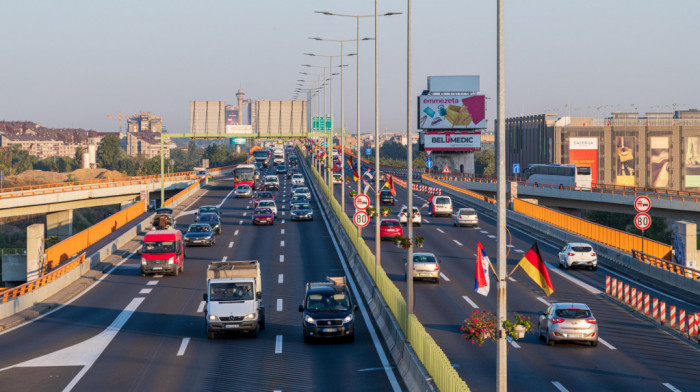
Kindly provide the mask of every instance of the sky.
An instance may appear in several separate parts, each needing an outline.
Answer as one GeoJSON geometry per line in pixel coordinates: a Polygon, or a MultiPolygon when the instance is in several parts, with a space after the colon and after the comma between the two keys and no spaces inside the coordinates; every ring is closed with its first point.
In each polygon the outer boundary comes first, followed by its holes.
{"type": "MultiPolygon", "coordinates": [[[[303,54],[340,55],[340,43],[314,41],[308,37],[342,40],[356,39],[357,19],[317,14],[313,11],[369,15],[374,13],[374,0],[192,0],[131,0],[109,1],[81,0],[0,0],[0,120],[37,122],[45,126],[118,131],[118,120],[106,114],[149,112],[161,115],[169,132],[189,132],[189,105],[191,100],[223,100],[234,105],[239,87],[250,97],[273,100],[292,100],[299,79],[313,79],[298,72],[321,73],[323,69],[305,67],[301,64],[328,66],[329,58],[310,57],[303,54]]],[[[645,113],[700,107],[700,50],[696,49],[700,30],[700,2],[695,0],[672,0],[665,2],[645,0],[505,0],[505,61],[506,117],[554,112],[560,115],[603,117],[615,111],[645,113]]],[[[411,91],[413,114],[411,126],[416,128],[416,98],[427,86],[428,75],[479,75],[486,101],[488,128],[492,131],[497,108],[496,61],[497,27],[496,0],[413,0],[412,4],[411,91]]],[[[379,130],[405,132],[407,124],[407,0],[379,0],[378,13],[399,12],[403,14],[378,18],[379,130]]],[[[374,68],[374,41],[360,42],[360,131],[375,131],[374,68]]],[[[343,77],[346,130],[356,132],[357,69],[355,57],[348,57],[343,77]]],[[[333,111],[336,127],[340,122],[340,74],[333,81],[333,111]]],[[[374,37],[374,18],[360,18],[360,38],[374,37]]],[[[344,53],[357,53],[355,42],[344,43],[344,53]]],[[[326,101],[330,113],[330,90],[326,101]]]]}

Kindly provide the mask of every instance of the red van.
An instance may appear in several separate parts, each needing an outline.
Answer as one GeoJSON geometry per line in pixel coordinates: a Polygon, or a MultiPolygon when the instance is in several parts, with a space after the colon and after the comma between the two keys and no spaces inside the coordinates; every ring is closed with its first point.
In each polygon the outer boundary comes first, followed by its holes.
{"type": "Polygon", "coordinates": [[[181,232],[178,230],[156,230],[145,234],[141,252],[141,275],[168,273],[178,276],[179,272],[183,272],[184,266],[185,250],[181,232]]]}

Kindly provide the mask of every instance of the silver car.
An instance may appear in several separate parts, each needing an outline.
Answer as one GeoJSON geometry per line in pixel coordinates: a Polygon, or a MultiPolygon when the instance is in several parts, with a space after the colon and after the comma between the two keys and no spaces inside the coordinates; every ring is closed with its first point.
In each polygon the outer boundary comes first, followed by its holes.
{"type": "Polygon", "coordinates": [[[252,197],[253,193],[252,189],[249,185],[245,184],[239,184],[235,189],[234,193],[234,197],[252,197]]]}
{"type": "Polygon", "coordinates": [[[540,338],[545,340],[548,345],[553,346],[556,341],[577,341],[588,342],[592,346],[597,346],[598,342],[598,328],[596,320],[588,306],[581,303],[553,303],[548,307],[546,311],[540,313],[538,325],[538,333],[540,338]]]}
{"type": "Polygon", "coordinates": [[[258,203],[257,208],[267,208],[271,209],[274,215],[274,217],[277,217],[277,207],[275,202],[271,200],[262,200],[258,203]]]}
{"type": "Polygon", "coordinates": [[[302,174],[297,173],[292,175],[291,180],[292,185],[303,185],[305,181],[304,182],[304,178],[302,174]]]}
{"type": "Polygon", "coordinates": [[[311,198],[311,193],[308,187],[298,187],[293,190],[293,195],[299,194],[304,195],[310,200],[311,198]]]}
{"type": "Polygon", "coordinates": [[[413,271],[412,275],[413,279],[432,279],[435,283],[439,283],[440,279],[440,260],[432,253],[413,253],[413,271]]]}
{"type": "Polygon", "coordinates": [[[453,222],[454,226],[459,226],[468,225],[474,227],[478,225],[478,216],[476,212],[473,208],[461,208],[453,214],[453,222]]]}
{"type": "Polygon", "coordinates": [[[587,243],[567,243],[558,254],[559,260],[559,266],[567,269],[577,267],[587,267],[593,270],[597,270],[597,255],[592,246],[587,243]]]}

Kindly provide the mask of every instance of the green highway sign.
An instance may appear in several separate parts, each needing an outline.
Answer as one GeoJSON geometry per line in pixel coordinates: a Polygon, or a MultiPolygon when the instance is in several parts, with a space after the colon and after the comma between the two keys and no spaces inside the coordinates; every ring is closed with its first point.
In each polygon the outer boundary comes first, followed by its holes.
{"type": "Polygon", "coordinates": [[[312,116],[312,131],[330,131],[332,126],[332,116],[312,116]]]}

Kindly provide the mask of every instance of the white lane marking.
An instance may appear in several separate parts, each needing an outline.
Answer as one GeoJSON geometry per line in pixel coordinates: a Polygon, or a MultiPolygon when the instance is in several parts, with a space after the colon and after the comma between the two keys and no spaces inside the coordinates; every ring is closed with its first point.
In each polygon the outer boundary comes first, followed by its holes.
{"type": "Polygon", "coordinates": [[[284,278],[283,274],[279,274],[278,277],[278,284],[282,284],[284,280],[284,278]]]}
{"type": "Polygon", "coordinates": [[[281,234],[285,234],[285,229],[281,229],[281,234]]]}
{"type": "Polygon", "coordinates": [[[453,242],[454,242],[460,246],[463,246],[463,244],[456,240],[453,240],[453,242]]]}
{"type": "Polygon", "coordinates": [[[276,307],[277,311],[282,311],[283,309],[283,300],[282,298],[278,298],[277,300],[276,307]]]}
{"type": "Polygon", "coordinates": [[[505,246],[508,248],[513,248],[514,246],[515,245],[509,244],[505,246]]]}
{"type": "Polygon", "coordinates": [[[275,350],[275,354],[279,354],[282,353],[282,349],[283,335],[277,335],[276,338],[275,350]]]}
{"type": "Polygon", "coordinates": [[[147,285],[151,286],[156,285],[160,282],[157,280],[152,280],[148,282],[147,281],[147,285]]]}
{"type": "Polygon", "coordinates": [[[280,246],[283,247],[285,246],[285,241],[280,241],[280,246]]]}
{"type": "Polygon", "coordinates": [[[524,251],[520,249],[515,249],[513,250],[517,253],[524,253],[524,251]]]}
{"type": "Polygon", "coordinates": [[[120,268],[124,268],[128,269],[132,268],[137,269],[135,268],[140,268],[140,264],[124,264],[120,266],[120,268]]]}
{"type": "Polygon", "coordinates": [[[247,216],[247,212],[243,214],[244,217],[247,216]]]}
{"type": "Polygon", "coordinates": [[[223,256],[222,261],[223,262],[227,261],[227,256],[223,256]]]}
{"type": "Polygon", "coordinates": [[[240,230],[235,230],[234,235],[234,236],[238,235],[239,231],[240,230]]]}
{"type": "Polygon", "coordinates": [[[561,392],[569,392],[562,384],[557,381],[552,381],[552,384],[561,392]]]}
{"type": "Polygon", "coordinates": [[[470,298],[466,296],[462,296],[463,299],[470,304],[473,308],[477,309],[480,307],[475,303],[470,299],[470,298]]]}
{"type": "Polygon", "coordinates": [[[240,220],[239,223],[239,225],[242,225],[243,224],[243,220],[240,220]]]}
{"type": "Polygon", "coordinates": [[[203,311],[206,304],[206,301],[201,301],[198,307],[197,312],[198,313],[204,312],[203,311]]]}
{"type": "Polygon", "coordinates": [[[183,339],[179,349],[177,353],[177,356],[183,356],[188,345],[190,341],[190,338],[188,337],[183,339]]]}
{"type": "Polygon", "coordinates": [[[251,206],[246,206],[246,209],[249,209],[250,207],[251,206]]]}
{"type": "Polygon", "coordinates": [[[283,217],[285,215],[285,211],[282,211],[281,214],[283,217]]]}
{"type": "Polygon", "coordinates": [[[71,391],[101,355],[120,330],[144,300],[146,298],[140,297],[136,297],[125,307],[111,324],[107,328],[97,335],[80,343],[74,345],[24,362],[1,369],[0,372],[15,367],[38,367],[61,366],[74,366],[82,368],[71,381],[62,391],[71,391]]]}
{"type": "Polygon", "coordinates": [[[282,219],[281,223],[284,224],[285,223],[285,219],[282,219]]]}
{"type": "Polygon", "coordinates": [[[430,223],[430,221],[424,218],[423,217],[423,221],[427,223],[430,223]]]}
{"type": "Polygon", "coordinates": [[[552,305],[548,302],[548,301],[541,297],[537,297],[536,299],[541,302],[548,306],[552,305]]]}
{"type": "Polygon", "coordinates": [[[283,210],[285,207],[284,203],[281,207],[283,210]]]}
{"type": "Polygon", "coordinates": [[[436,228],[437,231],[444,234],[445,233],[442,229],[438,228],[436,228]]]}
{"type": "Polygon", "coordinates": [[[280,262],[284,262],[284,255],[280,255],[279,260],[280,262]]]}
{"type": "Polygon", "coordinates": [[[235,242],[231,241],[228,246],[228,248],[232,248],[234,244],[234,243],[235,242]]]}
{"type": "Polygon", "coordinates": [[[517,282],[516,281],[514,278],[510,277],[508,279],[513,282],[517,282]]]}
{"type": "Polygon", "coordinates": [[[139,294],[148,294],[153,290],[149,288],[145,288],[140,290],[139,294]]]}
{"type": "Polygon", "coordinates": [[[477,230],[482,230],[482,228],[478,226],[474,228],[477,230]]]}
{"type": "Polygon", "coordinates": [[[598,340],[601,343],[607,347],[612,350],[616,350],[616,348],[608,342],[599,337],[598,340]]]}
{"type": "Polygon", "coordinates": [[[521,347],[515,340],[511,340],[510,343],[513,347],[517,349],[521,348],[521,347]]]}
{"type": "Polygon", "coordinates": [[[584,289],[592,294],[597,295],[601,293],[601,291],[574,277],[569,274],[559,270],[556,266],[551,265],[550,263],[546,263],[549,270],[557,274],[584,289]]]}
{"type": "Polygon", "coordinates": [[[675,388],[672,384],[668,383],[663,383],[662,385],[666,387],[672,391],[675,392],[682,392],[679,389],[675,388]]]}
{"type": "Polygon", "coordinates": [[[443,280],[444,278],[444,280],[449,282],[451,280],[448,277],[441,272],[440,271],[440,275],[443,280]]]}
{"type": "Polygon", "coordinates": [[[481,230],[480,233],[484,234],[488,234],[488,231],[484,230],[481,230]]]}
{"type": "Polygon", "coordinates": [[[496,236],[494,235],[489,234],[488,237],[489,238],[494,239],[492,238],[496,238],[496,236]]]}

